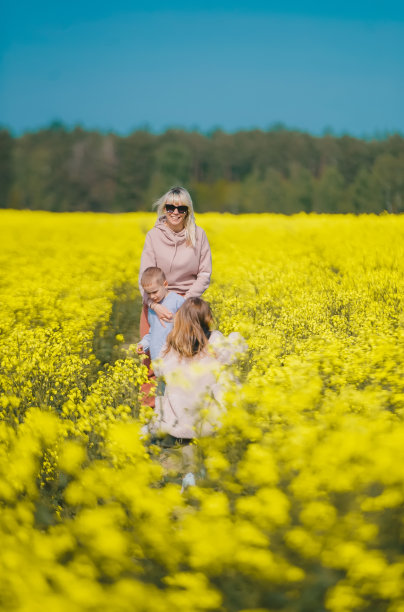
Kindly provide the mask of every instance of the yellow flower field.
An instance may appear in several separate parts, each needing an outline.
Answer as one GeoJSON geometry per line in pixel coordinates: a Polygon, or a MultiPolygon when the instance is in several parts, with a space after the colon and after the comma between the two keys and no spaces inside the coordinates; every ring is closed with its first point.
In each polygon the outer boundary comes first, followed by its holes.
{"type": "Polygon", "coordinates": [[[136,278],[145,234],[155,221],[152,214],[109,215],[0,211],[0,610],[73,612],[222,611],[348,612],[352,610],[404,612],[404,308],[404,220],[403,216],[203,215],[196,220],[206,231],[213,251],[213,279],[205,296],[212,305],[218,328],[223,332],[240,331],[249,344],[248,356],[236,364],[238,383],[227,396],[227,411],[220,431],[196,444],[198,483],[181,495],[178,474],[164,463],[159,447],[140,437],[140,427],[151,415],[138,390],[145,377],[145,367],[130,347],[136,340],[140,301],[136,278]]]}

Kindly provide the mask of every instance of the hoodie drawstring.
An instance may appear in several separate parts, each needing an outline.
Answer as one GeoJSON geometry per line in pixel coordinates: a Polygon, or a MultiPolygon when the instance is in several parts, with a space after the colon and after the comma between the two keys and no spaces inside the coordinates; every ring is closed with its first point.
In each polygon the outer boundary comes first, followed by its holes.
{"type": "Polygon", "coordinates": [[[173,256],[170,263],[170,273],[172,269],[172,266],[174,259],[176,255],[177,248],[177,244],[178,244],[176,240],[175,244],[175,248],[173,256]]]}

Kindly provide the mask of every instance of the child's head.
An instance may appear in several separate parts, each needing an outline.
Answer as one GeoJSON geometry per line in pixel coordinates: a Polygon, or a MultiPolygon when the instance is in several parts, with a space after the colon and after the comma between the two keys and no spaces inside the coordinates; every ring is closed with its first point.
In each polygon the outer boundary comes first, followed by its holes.
{"type": "Polygon", "coordinates": [[[157,303],[164,299],[168,292],[168,284],[164,272],[158,267],[149,267],[144,270],[141,279],[141,284],[145,292],[152,301],[157,303]]]}
{"type": "Polygon", "coordinates": [[[209,304],[200,298],[187,298],[175,315],[173,328],[167,338],[167,352],[172,348],[182,356],[187,357],[192,357],[203,351],[208,342],[210,329],[213,323],[213,316],[209,304]]]}

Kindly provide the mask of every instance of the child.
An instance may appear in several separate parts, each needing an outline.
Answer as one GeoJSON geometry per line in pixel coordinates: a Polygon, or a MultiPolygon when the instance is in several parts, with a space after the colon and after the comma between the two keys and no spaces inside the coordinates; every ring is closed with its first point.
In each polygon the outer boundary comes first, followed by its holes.
{"type": "Polygon", "coordinates": [[[175,314],[184,301],[183,297],[176,293],[168,290],[168,284],[164,273],[159,267],[147,267],[143,273],[141,279],[141,284],[150,301],[152,302],[148,310],[148,322],[150,326],[150,330],[141,340],[138,344],[138,353],[149,351],[151,360],[157,359],[168,334],[171,330],[173,326],[173,321],[162,323],[153,309],[153,304],[162,304],[174,314],[175,314]]]}
{"type": "Polygon", "coordinates": [[[220,331],[212,330],[213,318],[209,304],[200,298],[188,298],[178,311],[174,321],[173,329],[168,336],[159,361],[155,363],[156,372],[164,377],[166,382],[165,392],[156,405],[156,417],[154,421],[154,428],[175,438],[184,439],[191,439],[200,435],[209,435],[216,429],[221,411],[226,376],[220,366],[232,364],[246,349],[246,343],[239,333],[233,332],[226,339],[220,331]],[[200,409],[203,404],[205,417],[201,419],[200,409]]]}
{"type": "MultiPolygon", "coordinates": [[[[220,426],[220,419],[223,409],[223,397],[227,388],[237,383],[230,373],[226,374],[222,367],[234,362],[240,354],[246,351],[247,347],[243,338],[235,331],[226,338],[218,330],[212,330],[213,318],[209,304],[200,298],[188,298],[177,312],[172,330],[161,353],[161,358],[155,364],[157,374],[163,376],[166,384],[164,395],[156,397],[155,417],[149,425],[149,430],[152,435],[166,435],[172,444],[188,445],[195,437],[210,435],[220,426]]],[[[184,478],[183,488],[194,483],[194,474],[190,471],[184,478]]],[[[188,447],[188,468],[192,463],[192,447],[188,447]]]]}

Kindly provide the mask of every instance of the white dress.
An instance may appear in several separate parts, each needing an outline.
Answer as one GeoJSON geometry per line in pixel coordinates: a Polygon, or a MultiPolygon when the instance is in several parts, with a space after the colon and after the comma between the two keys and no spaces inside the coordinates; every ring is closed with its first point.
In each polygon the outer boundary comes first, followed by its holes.
{"type": "Polygon", "coordinates": [[[226,337],[218,331],[212,331],[209,340],[207,350],[195,357],[189,358],[181,358],[177,352],[172,350],[162,358],[153,362],[153,369],[158,376],[163,376],[166,384],[164,395],[156,397],[155,410],[155,416],[150,428],[152,432],[166,433],[178,438],[193,438],[211,434],[220,424],[219,418],[223,410],[223,395],[230,384],[237,384],[226,366],[237,360],[237,356],[245,351],[247,347],[243,338],[236,331],[226,337]]]}

